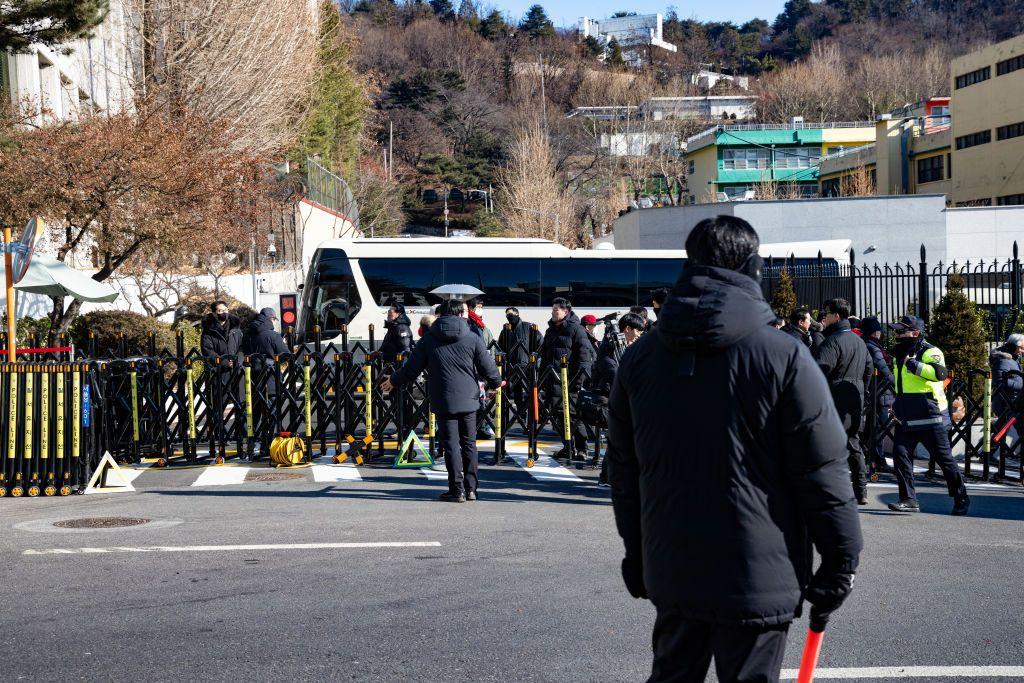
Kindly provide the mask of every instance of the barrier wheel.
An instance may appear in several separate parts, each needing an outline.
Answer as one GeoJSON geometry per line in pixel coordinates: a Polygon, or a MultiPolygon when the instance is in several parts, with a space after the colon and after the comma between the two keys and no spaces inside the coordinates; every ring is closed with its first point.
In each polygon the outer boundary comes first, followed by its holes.
{"type": "Polygon", "coordinates": [[[214,464],[216,465],[220,465],[224,464],[225,460],[223,456],[217,456],[214,460],[214,464]]]}
{"type": "Polygon", "coordinates": [[[870,481],[875,482],[879,481],[879,475],[876,473],[872,473],[870,476],[870,481]]]}
{"type": "Polygon", "coordinates": [[[71,490],[70,486],[65,485],[60,487],[59,492],[60,496],[68,496],[71,494],[71,490]]]}
{"type": "Polygon", "coordinates": [[[526,466],[527,468],[531,468],[534,466],[535,462],[533,458],[527,458],[526,462],[526,466]]]}
{"type": "Polygon", "coordinates": [[[40,493],[40,489],[38,485],[33,485],[28,486],[27,492],[28,497],[38,497],[40,493]]]}
{"type": "Polygon", "coordinates": [[[24,493],[24,489],[19,485],[17,485],[11,489],[11,493],[12,497],[21,497],[24,493]]]}
{"type": "Polygon", "coordinates": [[[7,495],[7,491],[5,487],[0,487],[0,498],[4,497],[7,495]]]}
{"type": "Polygon", "coordinates": [[[48,496],[53,496],[57,493],[56,488],[52,485],[47,485],[43,490],[44,495],[50,497],[48,496]]]}
{"type": "Polygon", "coordinates": [[[157,459],[153,466],[159,468],[163,468],[167,466],[167,461],[166,459],[161,457],[157,459]]]}

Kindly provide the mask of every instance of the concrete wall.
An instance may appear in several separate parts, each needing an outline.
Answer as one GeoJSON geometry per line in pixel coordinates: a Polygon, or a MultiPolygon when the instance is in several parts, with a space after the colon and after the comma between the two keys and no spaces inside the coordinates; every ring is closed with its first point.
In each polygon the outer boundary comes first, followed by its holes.
{"type": "Polygon", "coordinates": [[[308,267],[317,246],[325,240],[362,236],[354,225],[349,217],[326,208],[308,200],[304,199],[296,206],[296,219],[302,238],[302,265],[303,271],[308,267]]]}
{"type": "Polygon", "coordinates": [[[614,225],[614,243],[617,248],[682,248],[690,229],[700,220],[719,214],[733,215],[745,219],[756,228],[763,243],[847,239],[852,240],[859,264],[918,262],[922,242],[926,247],[930,262],[948,258],[944,212],[946,199],[941,195],[912,196],[733,202],[633,211],[619,218],[614,225]],[[874,252],[865,256],[864,251],[872,245],[874,252]]]}
{"type": "Polygon", "coordinates": [[[1011,256],[1013,244],[1016,240],[1024,256],[1024,206],[1007,206],[1003,207],[951,208],[945,211],[947,230],[947,253],[949,260],[956,259],[959,263],[969,258],[973,261],[980,259],[986,260],[995,259],[1003,260],[1011,256]]]}

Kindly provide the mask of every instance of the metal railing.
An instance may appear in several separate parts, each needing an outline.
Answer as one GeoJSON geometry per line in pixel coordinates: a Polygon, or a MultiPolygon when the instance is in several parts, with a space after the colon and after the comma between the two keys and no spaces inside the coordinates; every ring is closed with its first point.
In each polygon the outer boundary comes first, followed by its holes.
{"type": "Polygon", "coordinates": [[[790,130],[841,129],[864,127],[874,129],[875,123],[871,121],[850,121],[840,122],[810,122],[775,124],[723,124],[712,127],[687,139],[688,146],[701,142],[722,132],[726,132],[790,130]]]}
{"type": "Polygon", "coordinates": [[[357,203],[349,186],[345,180],[320,163],[317,159],[306,157],[306,195],[309,200],[348,218],[355,226],[359,227],[359,213],[357,203]]]}

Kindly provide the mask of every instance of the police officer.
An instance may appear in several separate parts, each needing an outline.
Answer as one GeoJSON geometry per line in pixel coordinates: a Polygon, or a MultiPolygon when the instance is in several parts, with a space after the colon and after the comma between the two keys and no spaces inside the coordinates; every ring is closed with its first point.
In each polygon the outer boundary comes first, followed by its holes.
{"type": "MultiPolygon", "coordinates": [[[[549,368],[556,381],[549,385],[549,411],[556,405],[554,393],[561,401],[560,373],[562,357],[566,358],[568,363],[569,392],[574,392],[589,378],[596,355],[594,348],[582,326],[572,318],[571,307],[565,298],[555,298],[552,304],[552,315],[542,343],[541,356],[543,368],[549,368]]],[[[563,449],[556,454],[556,458],[587,460],[587,436],[583,422],[571,414],[572,436],[569,450],[563,449]]],[[[552,418],[557,431],[561,432],[561,420],[553,414],[552,418]]]]}
{"type": "Polygon", "coordinates": [[[884,447],[885,429],[889,425],[891,418],[895,380],[891,371],[892,360],[881,339],[882,325],[875,316],[867,316],[861,322],[861,335],[872,361],[873,368],[877,373],[875,395],[877,400],[875,426],[871,438],[875,438],[874,460],[874,468],[876,472],[892,472],[891,468],[886,464],[884,447]]]}
{"type": "Polygon", "coordinates": [[[870,356],[864,343],[853,333],[850,321],[850,303],[838,297],[824,303],[824,341],[815,353],[818,364],[828,381],[833,400],[846,432],[848,457],[854,493],[859,505],[867,505],[867,473],[859,435],[862,424],[865,383],[873,373],[870,356]]]}
{"type": "Polygon", "coordinates": [[[894,445],[894,463],[899,492],[899,501],[888,506],[893,511],[917,513],[920,509],[916,496],[913,479],[913,455],[918,444],[923,445],[935,459],[942,471],[953,503],[951,514],[959,516],[967,515],[970,503],[962,476],[952,455],[947,428],[949,424],[948,405],[943,384],[949,373],[941,350],[924,341],[924,321],[914,316],[902,316],[898,322],[888,325],[896,334],[898,342],[893,349],[893,371],[896,389],[894,405],[895,432],[894,445]]]}

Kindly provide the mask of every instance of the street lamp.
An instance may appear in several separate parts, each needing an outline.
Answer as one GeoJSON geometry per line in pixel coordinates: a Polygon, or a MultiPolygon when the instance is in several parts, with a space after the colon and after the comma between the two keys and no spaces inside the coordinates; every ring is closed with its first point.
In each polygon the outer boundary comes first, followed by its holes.
{"type": "Polygon", "coordinates": [[[541,216],[543,217],[554,218],[555,222],[556,242],[560,243],[560,221],[559,214],[555,212],[548,212],[536,210],[518,206],[513,206],[514,209],[541,216]]]}

